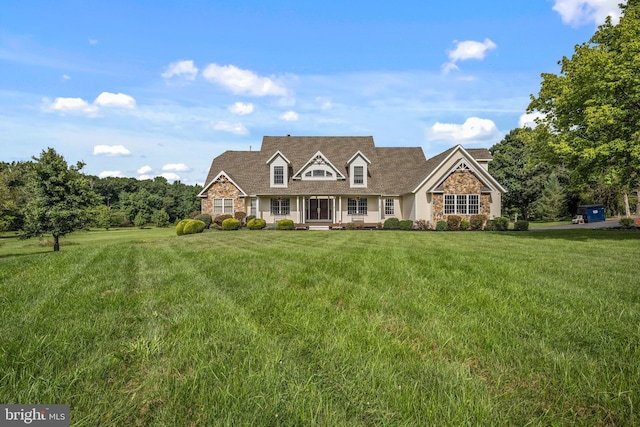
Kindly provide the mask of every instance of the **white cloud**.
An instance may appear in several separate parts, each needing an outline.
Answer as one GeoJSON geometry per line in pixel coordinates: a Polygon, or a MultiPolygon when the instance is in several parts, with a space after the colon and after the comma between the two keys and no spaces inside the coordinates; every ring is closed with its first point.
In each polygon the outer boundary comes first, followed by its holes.
{"type": "Polygon", "coordinates": [[[67,98],[57,97],[46,109],[50,111],[56,111],[61,113],[82,114],[94,117],[97,115],[98,109],[96,106],[88,104],[87,101],[80,98],[67,98]]]}
{"type": "Polygon", "coordinates": [[[239,135],[245,135],[249,133],[245,126],[241,123],[232,123],[224,121],[219,121],[213,125],[213,129],[227,132],[239,135]]]}
{"type": "Polygon", "coordinates": [[[476,140],[486,140],[496,136],[498,132],[496,125],[492,120],[475,117],[470,117],[462,124],[443,123],[437,122],[431,127],[431,137],[434,139],[442,139],[454,142],[476,140]]]}
{"type": "Polygon", "coordinates": [[[114,177],[123,177],[123,175],[121,171],[115,170],[117,171],[103,171],[98,174],[99,178],[114,177]]]}
{"type": "Polygon", "coordinates": [[[176,174],[171,172],[167,172],[160,175],[169,181],[178,181],[180,180],[180,176],[176,174]]]}
{"type": "Polygon", "coordinates": [[[127,148],[122,145],[96,145],[93,149],[93,155],[119,156],[127,156],[131,154],[131,153],[127,148]]]}
{"type": "Polygon", "coordinates": [[[69,75],[65,74],[63,74],[62,77],[62,79],[66,81],[66,80],[70,80],[72,78],[69,75]]]}
{"type": "Polygon", "coordinates": [[[220,66],[216,64],[210,64],[203,70],[203,75],[207,80],[220,85],[237,94],[246,94],[256,96],[265,96],[269,95],[276,96],[285,96],[288,92],[286,88],[268,77],[262,77],[249,70],[244,70],[232,65],[220,66]]]}
{"type": "Polygon", "coordinates": [[[193,60],[183,60],[170,63],[165,72],[160,75],[164,78],[168,79],[174,76],[178,77],[182,77],[187,80],[193,80],[197,77],[198,69],[194,64],[193,60]]]}
{"type": "Polygon", "coordinates": [[[610,15],[614,24],[618,23],[621,15],[618,4],[627,2],[624,0],[556,0],[552,9],[560,14],[563,22],[570,25],[575,26],[583,25],[592,22],[598,25],[604,23],[606,17],[610,15]]]}
{"type": "Polygon", "coordinates": [[[330,110],[333,106],[330,98],[324,97],[317,97],[316,96],[315,101],[319,103],[322,110],[330,110]]]}
{"type": "Polygon", "coordinates": [[[126,108],[131,109],[136,106],[136,102],[134,98],[128,95],[122,93],[118,93],[102,92],[96,99],[93,104],[102,107],[111,107],[126,108]]]}
{"type": "Polygon", "coordinates": [[[189,171],[190,169],[188,166],[182,163],[178,163],[180,164],[167,164],[162,167],[163,172],[164,171],[179,171],[177,172],[184,171],[189,171]]]}
{"type": "Polygon", "coordinates": [[[91,37],[88,41],[90,45],[94,45],[98,44],[98,40],[94,39],[91,39],[91,37]]]}
{"type": "Polygon", "coordinates": [[[453,41],[457,44],[455,50],[448,51],[449,62],[443,64],[442,69],[446,73],[452,70],[457,70],[458,66],[455,64],[459,61],[463,61],[471,59],[482,60],[485,58],[488,52],[496,48],[497,46],[494,42],[487,38],[483,42],[473,41],[470,40],[466,41],[453,41]]]}
{"type": "Polygon", "coordinates": [[[520,116],[519,121],[519,127],[523,128],[524,127],[535,128],[536,126],[535,119],[542,118],[546,116],[542,113],[538,112],[533,112],[535,113],[526,113],[520,116]]]}
{"type": "Polygon", "coordinates": [[[141,167],[137,170],[138,175],[139,174],[147,174],[152,171],[152,168],[150,166],[146,165],[141,167]]]}
{"type": "Polygon", "coordinates": [[[299,119],[299,115],[294,111],[291,111],[291,110],[287,112],[280,115],[279,117],[281,120],[288,121],[296,121],[299,119]]]}
{"type": "Polygon", "coordinates": [[[232,113],[240,115],[244,115],[251,114],[254,110],[254,105],[251,103],[235,102],[229,109],[232,113]]]}
{"type": "Polygon", "coordinates": [[[141,174],[143,175],[139,175],[137,179],[140,180],[148,180],[153,179],[153,176],[151,175],[145,174],[141,174]]]}

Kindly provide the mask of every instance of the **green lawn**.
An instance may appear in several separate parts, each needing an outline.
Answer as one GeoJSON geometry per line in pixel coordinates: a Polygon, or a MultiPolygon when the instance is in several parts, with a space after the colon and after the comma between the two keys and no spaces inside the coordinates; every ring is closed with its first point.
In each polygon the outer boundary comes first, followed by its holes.
{"type": "Polygon", "coordinates": [[[302,231],[298,232],[260,231],[216,232],[176,237],[171,229],[78,232],[63,240],[61,253],[36,240],[0,239],[0,403],[69,403],[73,425],[261,426],[354,425],[640,425],[640,288],[639,284],[640,232],[567,230],[495,233],[485,232],[302,231]]]}

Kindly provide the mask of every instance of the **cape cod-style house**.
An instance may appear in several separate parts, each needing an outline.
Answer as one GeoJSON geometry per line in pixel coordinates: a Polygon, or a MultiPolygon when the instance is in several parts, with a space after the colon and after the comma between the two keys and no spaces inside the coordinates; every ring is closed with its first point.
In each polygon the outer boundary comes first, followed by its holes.
{"type": "Polygon", "coordinates": [[[506,190],[487,172],[491,155],[487,149],[466,149],[458,145],[426,160],[421,147],[376,147],[372,136],[338,137],[264,136],[260,151],[226,151],[213,160],[203,189],[200,194],[202,211],[213,216],[241,211],[272,223],[282,219],[290,219],[299,224],[343,224],[351,222],[380,223],[391,217],[400,219],[427,220],[434,226],[438,220],[446,219],[448,215],[458,215],[468,219],[471,215],[484,214],[488,220],[501,215],[501,194],[506,190]]]}

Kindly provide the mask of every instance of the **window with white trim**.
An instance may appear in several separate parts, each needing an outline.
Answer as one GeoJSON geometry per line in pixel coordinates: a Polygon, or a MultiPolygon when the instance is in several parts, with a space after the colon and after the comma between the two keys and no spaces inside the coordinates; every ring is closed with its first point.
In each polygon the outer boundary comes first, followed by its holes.
{"type": "Polygon", "coordinates": [[[446,194],[444,197],[444,214],[447,215],[455,214],[464,215],[475,215],[479,213],[479,195],[475,194],[446,194]]]}
{"type": "Polygon", "coordinates": [[[367,215],[367,198],[349,198],[347,203],[347,207],[348,215],[367,215]]]}
{"type": "Polygon", "coordinates": [[[271,214],[275,216],[289,215],[290,211],[290,198],[271,198],[271,214]]]}
{"type": "Polygon", "coordinates": [[[388,198],[386,199],[385,200],[385,204],[384,209],[385,215],[393,215],[395,214],[395,210],[394,199],[388,198]]]}
{"type": "Polygon", "coordinates": [[[227,214],[234,214],[234,199],[230,198],[215,198],[212,200],[213,212],[214,215],[227,214]]]}
{"type": "Polygon", "coordinates": [[[276,185],[283,185],[284,183],[284,166],[274,166],[273,169],[273,184],[276,185]]]}
{"type": "Polygon", "coordinates": [[[364,184],[364,167],[362,166],[355,166],[353,167],[354,175],[354,184],[364,184]]]}

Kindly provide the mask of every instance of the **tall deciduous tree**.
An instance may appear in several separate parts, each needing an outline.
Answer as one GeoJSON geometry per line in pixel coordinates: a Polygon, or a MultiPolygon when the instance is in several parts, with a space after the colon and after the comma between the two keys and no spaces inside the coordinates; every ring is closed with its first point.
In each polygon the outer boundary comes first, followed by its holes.
{"type": "Polygon", "coordinates": [[[50,233],[54,240],[54,251],[59,251],[60,247],[59,238],[64,236],[82,227],[85,221],[87,209],[98,202],[98,198],[91,189],[85,176],[79,172],[85,164],[79,162],[74,166],[68,166],[66,160],[53,149],[41,152],[40,158],[33,157],[34,163],[30,171],[28,185],[32,198],[26,205],[25,220],[22,237],[27,238],[50,233]]]}
{"type": "Polygon", "coordinates": [[[618,24],[614,26],[609,18],[595,33],[589,41],[575,47],[575,52],[571,58],[564,57],[559,63],[561,67],[561,74],[542,74],[543,81],[537,98],[533,96],[528,111],[537,111],[545,114],[536,130],[540,151],[549,154],[550,159],[563,163],[574,172],[573,178],[584,181],[595,180],[616,186],[624,193],[638,188],[640,179],[640,0],[629,0],[626,5],[621,5],[623,14],[618,24]]]}

